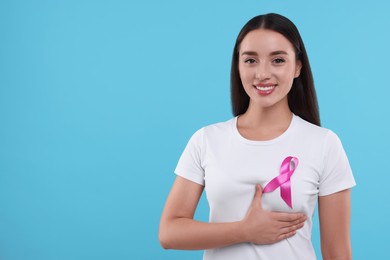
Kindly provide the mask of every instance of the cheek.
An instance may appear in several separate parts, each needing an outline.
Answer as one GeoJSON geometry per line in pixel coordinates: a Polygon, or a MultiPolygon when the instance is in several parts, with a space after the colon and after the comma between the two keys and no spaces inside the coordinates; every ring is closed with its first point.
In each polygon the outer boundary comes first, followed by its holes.
{"type": "Polygon", "coordinates": [[[244,85],[252,82],[252,74],[250,70],[246,69],[240,69],[239,72],[241,80],[243,84],[244,85]]]}
{"type": "Polygon", "coordinates": [[[279,80],[286,82],[292,82],[294,80],[295,76],[295,70],[290,68],[286,68],[282,70],[275,71],[274,75],[279,78],[279,80]]]}

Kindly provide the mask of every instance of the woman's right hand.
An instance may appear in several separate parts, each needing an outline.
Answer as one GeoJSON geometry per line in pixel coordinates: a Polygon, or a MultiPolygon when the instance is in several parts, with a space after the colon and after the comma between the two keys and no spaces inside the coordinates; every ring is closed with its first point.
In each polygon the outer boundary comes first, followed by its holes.
{"type": "Polygon", "coordinates": [[[254,198],[246,216],[242,221],[242,230],[245,241],[257,244],[271,244],[290,237],[296,234],[297,230],[303,227],[306,219],[305,215],[301,213],[293,213],[273,212],[267,211],[262,208],[262,189],[260,185],[256,185],[256,190],[254,198]]]}

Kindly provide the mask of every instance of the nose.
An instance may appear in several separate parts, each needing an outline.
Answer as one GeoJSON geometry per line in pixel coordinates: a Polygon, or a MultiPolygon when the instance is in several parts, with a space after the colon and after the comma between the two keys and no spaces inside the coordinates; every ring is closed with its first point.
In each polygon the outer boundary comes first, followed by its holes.
{"type": "Polygon", "coordinates": [[[261,81],[263,81],[270,78],[270,69],[268,65],[264,62],[259,62],[257,67],[256,70],[256,78],[261,81]]]}

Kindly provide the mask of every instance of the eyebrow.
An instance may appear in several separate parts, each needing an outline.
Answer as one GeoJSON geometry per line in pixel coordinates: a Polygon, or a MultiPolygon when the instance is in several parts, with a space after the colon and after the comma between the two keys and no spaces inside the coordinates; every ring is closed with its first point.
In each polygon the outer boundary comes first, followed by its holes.
{"type": "MultiPolygon", "coordinates": [[[[278,51],[274,51],[270,53],[270,56],[279,55],[287,55],[289,54],[285,51],[281,50],[276,50],[278,51]]],[[[258,55],[258,53],[254,51],[246,51],[241,54],[243,57],[243,55],[256,56],[258,55]]]]}

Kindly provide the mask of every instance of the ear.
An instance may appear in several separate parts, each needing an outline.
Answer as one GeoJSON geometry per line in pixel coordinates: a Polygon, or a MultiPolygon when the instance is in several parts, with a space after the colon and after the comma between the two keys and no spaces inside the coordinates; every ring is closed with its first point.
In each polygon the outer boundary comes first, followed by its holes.
{"type": "Polygon", "coordinates": [[[296,78],[300,76],[301,68],[302,68],[302,64],[300,60],[297,60],[296,63],[296,67],[295,71],[294,78],[296,78]]]}

